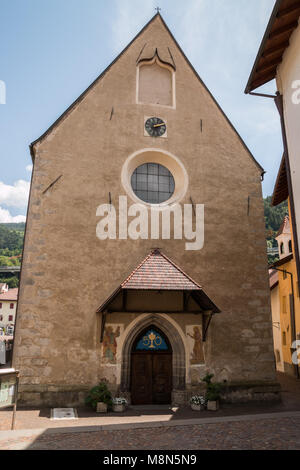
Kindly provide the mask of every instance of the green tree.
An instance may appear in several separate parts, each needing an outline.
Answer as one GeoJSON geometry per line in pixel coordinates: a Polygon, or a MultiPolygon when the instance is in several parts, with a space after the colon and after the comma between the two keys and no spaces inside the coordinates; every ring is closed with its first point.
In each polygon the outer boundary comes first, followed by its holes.
{"type": "MultiPolygon", "coordinates": [[[[264,199],[264,209],[265,219],[266,233],[267,247],[271,248],[273,247],[277,247],[277,243],[275,239],[276,236],[285,216],[288,215],[288,204],[286,200],[277,206],[271,206],[272,198],[273,197],[269,196],[264,199]]],[[[280,258],[276,255],[272,254],[268,254],[268,264],[270,265],[277,261],[280,258]]]]}

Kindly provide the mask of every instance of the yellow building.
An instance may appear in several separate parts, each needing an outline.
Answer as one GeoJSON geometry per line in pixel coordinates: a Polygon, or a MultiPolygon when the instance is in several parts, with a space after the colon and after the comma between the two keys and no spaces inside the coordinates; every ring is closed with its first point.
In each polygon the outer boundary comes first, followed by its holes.
{"type": "MultiPolygon", "coordinates": [[[[274,345],[277,370],[281,370],[287,373],[299,377],[299,366],[295,362],[295,341],[300,340],[300,303],[296,259],[294,245],[291,214],[289,197],[287,197],[289,208],[289,216],[285,217],[276,238],[279,248],[280,260],[273,264],[270,279],[272,274],[277,270],[278,276],[278,288],[280,311],[280,321],[279,330],[281,334],[281,344],[283,368],[281,369],[279,359],[278,352],[279,348],[275,345],[278,332],[274,332],[274,345]]],[[[273,199],[272,203],[276,206],[286,199],[288,192],[285,165],[281,164],[273,195],[273,199]]],[[[277,309],[276,300],[272,304],[273,330],[277,327],[275,319],[277,309]]],[[[274,296],[274,286],[271,290],[271,296],[274,296]]]]}
{"type": "Polygon", "coordinates": [[[280,372],[284,372],[284,365],[282,347],[282,336],[280,316],[281,313],[280,308],[279,282],[278,279],[278,271],[274,269],[270,269],[269,272],[270,290],[271,302],[272,314],[273,336],[274,352],[276,364],[276,370],[280,372]]]}

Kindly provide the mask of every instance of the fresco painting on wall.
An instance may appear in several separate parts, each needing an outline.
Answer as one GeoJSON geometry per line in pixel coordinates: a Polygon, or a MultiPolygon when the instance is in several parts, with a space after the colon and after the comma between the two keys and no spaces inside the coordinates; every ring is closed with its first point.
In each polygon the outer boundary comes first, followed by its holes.
{"type": "Polygon", "coordinates": [[[103,347],[102,356],[105,363],[109,363],[114,364],[116,363],[117,349],[117,340],[120,336],[121,332],[121,325],[107,325],[104,332],[103,341],[103,347]]]}
{"type": "Polygon", "coordinates": [[[195,326],[186,326],[186,333],[190,351],[190,364],[195,365],[204,364],[205,362],[204,354],[203,350],[202,333],[202,328],[199,325],[195,326]]]}

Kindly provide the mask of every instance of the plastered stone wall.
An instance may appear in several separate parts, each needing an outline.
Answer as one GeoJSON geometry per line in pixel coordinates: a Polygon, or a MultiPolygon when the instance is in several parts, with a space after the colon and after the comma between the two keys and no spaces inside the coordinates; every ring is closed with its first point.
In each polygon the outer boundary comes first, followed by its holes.
{"type": "MultiPolygon", "coordinates": [[[[36,156],[34,166],[20,289],[14,358],[14,366],[21,371],[20,389],[28,403],[33,402],[49,391],[85,390],[105,375],[101,360],[99,321],[96,310],[156,245],[189,275],[202,285],[208,295],[222,311],[210,325],[206,366],[219,380],[238,381],[273,381],[275,376],[261,185],[261,171],[202,83],[197,78],[161,21],[158,15],[114,64],[48,135],[35,145],[36,156]],[[180,204],[196,203],[205,205],[205,245],[200,252],[185,251],[185,240],[100,240],[96,238],[96,209],[101,204],[109,202],[109,193],[117,210],[119,195],[126,195],[121,182],[121,169],[127,158],[134,152],[149,147],[170,152],[178,157],[186,169],[189,179],[188,191],[180,204]],[[136,61],[146,42],[148,48],[157,48],[162,60],[170,60],[169,47],[176,66],[176,109],[160,106],[136,104],[136,61]],[[168,138],[156,139],[144,136],[144,117],[154,115],[168,121],[168,138]],[[48,186],[60,176],[58,182],[45,193],[48,186]]],[[[185,335],[186,320],[178,314],[175,320],[185,335]]],[[[123,319],[124,329],[134,317],[123,319]]]]}

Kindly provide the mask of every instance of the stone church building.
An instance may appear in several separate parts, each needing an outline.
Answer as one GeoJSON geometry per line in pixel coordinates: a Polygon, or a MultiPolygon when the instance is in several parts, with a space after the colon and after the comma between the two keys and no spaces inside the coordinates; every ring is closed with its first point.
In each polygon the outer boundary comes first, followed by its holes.
{"type": "Polygon", "coordinates": [[[23,403],[34,405],[68,406],[83,403],[87,390],[101,381],[107,381],[112,393],[127,397],[135,404],[167,403],[186,404],[191,395],[204,389],[201,379],[209,370],[224,387],[223,397],[228,401],[270,399],[278,398],[274,363],[261,180],[263,171],[185,56],[161,16],[157,14],[114,61],[38,140],[31,144],[31,155],[34,163],[27,221],[13,357],[13,366],[20,371],[20,398],[23,403]],[[171,224],[162,224],[145,234],[145,222],[133,222],[138,208],[147,218],[154,215],[159,222],[171,207],[171,224]],[[203,226],[199,244],[192,240],[198,218],[203,226]],[[173,216],[180,208],[184,214],[172,227],[173,216]],[[188,218],[192,215],[193,223],[188,231],[188,218]]]}

